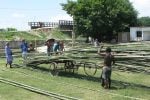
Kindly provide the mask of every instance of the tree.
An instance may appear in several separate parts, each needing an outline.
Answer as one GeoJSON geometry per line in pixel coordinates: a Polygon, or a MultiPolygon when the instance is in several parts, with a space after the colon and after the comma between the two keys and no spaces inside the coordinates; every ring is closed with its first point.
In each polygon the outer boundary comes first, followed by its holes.
{"type": "Polygon", "coordinates": [[[103,40],[104,38],[107,40],[111,40],[116,33],[122,31],[129,29],[130,26],[132,26],[136,25],[137,21],[137,12],[133,7],[129,0],[82,0],[72,1],[68,0],[67,4],[62,4],[63,9],[74,18],[75,25],[75,29],[76,33],[81,34],[83,34],[87,36],[91,36],[100,40],[103,40]]]}
{"type": "Polygon", "coordinates": [[[0,27],[0,32],[5,32],[6,30],[7,29],[1,28],[0,27]]]}
{"type": "Polygon", "coordinates": [[[7,31],[17,31],[17,29],[15,28],[7,28],[7,31]]]}
{"type": "Polygon", "coordinates": [[[138,23],[139,21],[138,25],[141,26],[150,26],[150,17],[140,17],[142,18],[138,18],[138,23]]]}

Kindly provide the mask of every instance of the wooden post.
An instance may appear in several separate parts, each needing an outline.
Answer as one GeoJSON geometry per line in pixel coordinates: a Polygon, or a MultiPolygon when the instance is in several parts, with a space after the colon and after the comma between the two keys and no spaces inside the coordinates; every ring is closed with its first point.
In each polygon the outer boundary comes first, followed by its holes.
{"type": "Polygon", "coordinates": [[[35,37],[35,50],[37,50],[37,46],[36,39],[35,37]]]}
{"type": "Polygon", "coordinates": [[[73,24],[72,37],[72,48],[74,46],[75,42],[75,38],[74,25],[74,15],[73,18],[73,24]]]}
{"type": "Polygon", "coordinates": [[[73,30],[72,32],[72,48],[74,46],[75,42],[75,34],[73,30]]]}

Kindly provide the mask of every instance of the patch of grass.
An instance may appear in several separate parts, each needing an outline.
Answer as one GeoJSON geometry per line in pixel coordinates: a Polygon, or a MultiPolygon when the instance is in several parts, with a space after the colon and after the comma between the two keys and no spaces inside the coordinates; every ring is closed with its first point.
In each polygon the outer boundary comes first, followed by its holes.
{"type": "Polygon", "coordinates": [[[33,39],[40,40],[45,40],[51,38],[53,38],[59,40],[68,40],[69,38],[69,41],[72,37],[70,36],[72,35],[64,32],[62,32],[58,29],[55,29],[49,32],[38,32],[30,31],[32,32],[22,31],[16,31],[12,32],[14,31],[10,32],[12,31],[0,32],[0,40],[18,40],[25,39],[29,41],[30,40],[35,40],[33,39]]]}
{"type": "Polygon", "coordinates": [[[2,83],[0,83],[0,100],[55,100],[49,97],[34,93],[20,88],[12,86],[2,83]]]}
{"type": "MultiPolygon", "coordinates": [[[[134,98],[139,98],[148,100],[150,97],[150,75],[143,72],[134,72],[131,70],[127,71],[123,71],[118,69],[112,68],[116,71],[112,71],[112,87],[110,90],[106,90],[101,87],[100,78],[101,72],[101,68],[99,68],[95,76],[87,76],[84,72],[83,66],[79,68],[79,70],[73,74],[74,73],[66,72],[63,70],[59,70],[58,76],[54,76],[50,73],[48,64],[44,64],[37,66],[35,66],[35,68],[27,66],[22,67],[18,66],[23,63],[18,60],[22,58],[14,58],[14,63],[18,64],[19,65],[14,65],[12,69],[4,67],[5,63],[5,59],[1,57],[0,61],[1,59],[0,75],[1,77],[8,78],[12,80],[33,86],[38,88],[57,93],[82,99],[87,100],[131,100],[134,98]],[[132,98],[127,98],[126,96],[130,97],[132,98]],[[43,68],[44,70],[41,69],[43,68]]],[[[69,51],[62,56],[66,56],[71,58],[77,61],[77,60],[81,60],[90,61],[97,63],[97,64],[103,62],[103,58],[96,54],[97,53],[97,49],[90,45],[86,44],[82,43],[84,44],[79,44],[69,51]]],[[[123,66],[118,65],[120,64],[116,65],[120,67],[126,67],[126,65],[130,65],[132,67],[140,66],[140,68],[145,69],[144,65],[136,63],[141,61],[141,58],[134,58],[130,59],[126,58],[127,59],[122,59],[118,57],[116,63],[123,63],[125,65],[123,66]]],[[[15,93],[14,87],[0,83],[0,86],[5,86],[5,90],[4,88],[2,92],[0,88],[0,95],[2,95],[3,99],[1,100],[7,100],[7,98],[4,93],[6,93],[10,95],[15,93]],[[6,92],[10,90],[11,88],[10,92],[6,92]]],[[[31,93],[28,91],[20,89],[18,89],[18,90],[23,98],[32,99],[34,100],[34,96],[38,94],[31,93]],[[29,93],[31,98],[27,97],[26,97],[29,93]]],[[[121,45],[119,45],[106,44],[105,47],[110,46],[117,50],[120,49],[130,49],[126,47],[129,45],[119,46],[121,45]]],[[[15,96],[13,97],[12,95],[12,100],[20,99],[21,98],[15,96]]],[[[142,60],[145,64],[149,62],[149,60],[142,60]]],[[[59,66],[63,68],[63,64],[59,66]]],[[[139,45],[137,48],[141,48],[139,45]]],[[[148,67],[147,70],[149,70],[148,67]]]]}
{"type": "Polygon", "coordinates": [[[51,34],[50,32],[51,36],[52,37],[56,39],[65,40],[71,39],[70,35],[65,33],[64,31],[64,33],[62,32],[58,29],[53,29],[55,30],[52,30],[51,34]]]}
{"type": "Polygon", "coordinates": [[[41,39],[41,38],[33,34],[27,33],[29,32],[21,31],[11,32],[7,31],[9,32],[0,32],[1,39],[4,40],[18,40],[19,39],[20,40],[24,38],[27,40],[33,40],[34,38],[41,39]]]}

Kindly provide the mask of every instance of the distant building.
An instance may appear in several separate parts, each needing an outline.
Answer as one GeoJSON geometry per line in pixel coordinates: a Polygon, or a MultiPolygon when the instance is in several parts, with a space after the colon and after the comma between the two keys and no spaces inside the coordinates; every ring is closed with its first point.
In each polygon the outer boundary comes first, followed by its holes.
{"type": "Polygon", "coordinates": [[[73,29],[73,21],[65,20],[59,20],[59,22],[28,22],[28,24],[31,28],[31,30],[38,30],[42,31],[40,30],[45,31],[49,31],[54,28],[58,28],[63,31],[72,31],[73,29]]]}
{"type": "Polygon", "coordinates": [[[149,41],[150,39],[150,27],[130,27],[130,41],[149,41]]]}
{"type": "Polygon", "coordinates": [[[73,23],[74,25],[73,21],[65,20],[59,20],[59,22],[58,27],[63,30],[73,30],[73,23]]]}
{"type": "Polygon", "coordinates": [[[45,28],[43,27],[47,28],[45,27],[49,28],[53,28],[58,27],[58,23],[56,22],[28,22],[28,24],[31,28],[32,29],[45,28]]]}
{"type": "Polygon", "coordinates": [[[150,41],[150,27],[130,27],[130,32],[119,32],[118,35],[118,42],[123,42],[138,41],[150,41]]]}
{"type": "Polygon", "coordinates": [[[118,42],[129,42],[130,40],[130,32],[119,32],[118,35],[118,42]]]}

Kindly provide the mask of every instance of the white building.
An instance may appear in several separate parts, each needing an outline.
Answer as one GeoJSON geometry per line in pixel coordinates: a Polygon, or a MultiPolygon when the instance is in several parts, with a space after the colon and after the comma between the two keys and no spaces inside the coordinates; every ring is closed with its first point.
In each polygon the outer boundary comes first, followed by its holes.
{"type": "Polygon", "coordinates": [[[150,39],[150,27],[130,27],[130,41],[142,41],[140,40],[145,41],[149,41],[150,39]]]}

